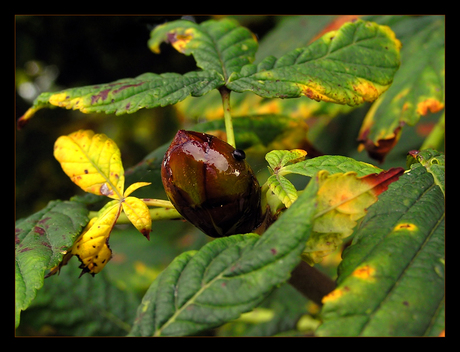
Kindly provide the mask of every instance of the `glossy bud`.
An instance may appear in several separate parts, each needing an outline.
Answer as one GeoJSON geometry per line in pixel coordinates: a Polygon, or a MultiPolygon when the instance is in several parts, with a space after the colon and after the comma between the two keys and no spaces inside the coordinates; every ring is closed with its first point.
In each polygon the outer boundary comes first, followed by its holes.
{"type": "Polygon", "coordinates": [[[180,130],[176,135],[165,155],[161,170],[162,180],[167,196],[182,216],[209,236],[214,237],[222,237],[234,234],[251,232],[258,224],[260,217],[260,186],[252,170],[246,161],[244,152],[234,148],[229,144],[209,134],[180,130]]]}

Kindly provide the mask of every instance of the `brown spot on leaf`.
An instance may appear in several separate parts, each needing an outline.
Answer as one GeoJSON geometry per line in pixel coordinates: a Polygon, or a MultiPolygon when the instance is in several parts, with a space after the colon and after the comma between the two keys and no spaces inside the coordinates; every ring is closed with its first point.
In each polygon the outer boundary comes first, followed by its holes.
{"type": "Polygon", "coordinates": [[[43,246],[51,249],[52,247],[48,242],[42,241],[41,244],[43,246]]]}
{"type": "Polygon", "coordinates": [[[114,194],[113,190],[109,189],[108,185],[105,182],[100,188],[100,192],[102,195],[109,196],[114,194]]]}
{"type": "Polygon", "coordinates": [[[146,82],[139,82],[141,83],[134,84],[130,84],[122,86],[119,88],[113,91],[112,94],[116,94],[121,91],[130,87],[136,87],[144,84],[146,82]]]}
{"type": "Polygon", "coordinates": [[[106,100],[109,93],[111,89],[109,88],[110,89],[106,89],[100,92],[99,94],[91,96],[91,105],[95,104],[96,103],[101,99],[102,101],[106,100]]]}
{"type": "MultiPolygon", "coordinates": [[[[46,225],[47,221],[51,219],[50,217],[45,217],[39,221],[38,222],[37,224],[42,225],[46,225]]],[[[44,226],[45,229],[47,229],[47,226],[44,226]]]]}
{"type": "Polygon", "coordinates": [[[146,240],[150,240],[150,230],[146,229],[144,229],[140,232],[148,239],[146,240]]]}
{"type": "Polygon", "coordinates": [[[45,234],[45,230],[43,228],[36,226],[34,228],[34,232],[40,235],[44,235],[45,234]]]}

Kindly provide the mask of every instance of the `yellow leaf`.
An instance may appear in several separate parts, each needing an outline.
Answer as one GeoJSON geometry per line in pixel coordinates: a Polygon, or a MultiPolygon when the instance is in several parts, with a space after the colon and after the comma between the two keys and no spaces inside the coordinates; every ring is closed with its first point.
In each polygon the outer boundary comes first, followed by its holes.
{"type": "Polygon", "coordinates": [[[151,218],[150,214],[149,209],[145,203],[141,200],[135,197],[128,197],[123,200],[122,204],[124,212],[128,218],[139,231],[149,240],[149,234],[151,230],[151,218]]]}
{"type": "Polygon", "coordinates": [[[141,187],[151,184],[147,182],[137,182],[128,187],[124,194],[124,172],[118,147],[113,141],[103,134],[96,134],[92,131],[80,130],[69,135],[60,137],[55,144],[54,153],[55,157],[61,164],[63,170],[73,181],[85,191],[99,195],[104,195],[116,199],[106,204],[99,212],[97,216],[92,218],[65,258],[57,267],[52,269],[49,275],[53,275],[75,254],[81,261],[82,274],[88,272],[93,275],[100,272],[111,258],[112,252],[109,246],[109,236],[123,209],[127,217],[140,232],[149,239],[149,234],[151,230],[151,218],[149,210],[145,202],[135,197],[127,196],[141,187]]]}
{"type": "Polygon", "coordinates": [[[105,195],[114,199],[121,199],[124,188],[124,171],[119,150],[115,142],[103,134],[94,134],[94,132],[89,130],[81,130],[66,136],[61,136],[56,142],[54,148],[54,156],[60,163],[63,170],[71,179],[76,184],[86,192],[92,193],[98,195],[105,195]]]}
{"type": "Polygon", "coordinates": [[[393,168],[387,171],[361,177],[357,177],[355,172],[337,173],[331,175],[325,170],[318,172],[317,176],[320,187],[317,194],[317,211],[313,225],[313,231],[302,254],[302,259],[311,265],[322,261],[323,257],[335,250],[341,244],[343,239],[351,235],[358,220],[365,216],[368,207],[375,203],[379,194],[386,190],[389,184],[397,180],[404,170],[400,168],[393,168]]]}
{"type": "Polygon", "coordinates": [[[106,204],[99,212],[97,217],[92,218],[81,235],[74,244],[71,250],[71,254],[77,256],[83,264],[79,267],[83,269],[82,274],[88,272],[93,275],[100,272],[111,258],[112,252],[108,244],[108,240],[113,227],[117,220],[121,211],[121,207],[119,201],[115,200],[106,204]]]}
{"type": "Polygon", "coordinates": [[[140,188],[152,184],[149,182],[138,182],[129,186],[124,193],[125,198],[126,197],[130,195],[131,193],[140,188]]]}

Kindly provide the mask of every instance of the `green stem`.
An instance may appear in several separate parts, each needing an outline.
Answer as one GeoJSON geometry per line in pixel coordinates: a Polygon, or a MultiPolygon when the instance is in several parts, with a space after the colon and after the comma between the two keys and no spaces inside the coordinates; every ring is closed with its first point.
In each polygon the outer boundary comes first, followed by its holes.
{"type": "MultiPolygon", "coordinates": [[[[172,208],[153,208],[149,210],[151,218],[152,221],[165,220],[183,219],[182,218],[182,217],[176,209],[172,208]]],[[[118,224],[126,223],[129,224],[130,222],[126,215],[123,212],[119,217],[117,223],[118,224]]]]}
{"type": "MultiPolygon", "coordinates": [[[[176,209],[172,208],[153,208],[149,210],[152,221],[165,220],[169,220],[182,219],[182,217],[176,209]]],[[[127,216],[122,212],[118,218],[116,224],[127,224],[131,223],[127,216]]],[[[91,211],[89,214],[89,218],[97,216],[98,212],[96,211],[91,211]]]]}
{"type": "Polygon", "coordinates": [[[223,106],[224,114],[225,125],[227,137],[227,142],[235,148],[236,148],[236,146],[233,126],[231,113],[230,112],[230,95],[231,91],[224,86],[222,86],[219,90],[220,94],[221,94],[223,106]]]}
{"type": "Polygon", "coordinates": [[[169,201],[156,199],[145,198],[141,200],[148,206],[152,206],[166,208],[174,209],[174,208],[173,204],[169,201]]]}
{"type": "Polygon", "coordinates": [[[420,149],[421,150],[427,149],[430,148],[434,149],[439,150],[439,148],[442,144],[445,136],[445,113],[443,113],[438,122],[434,127],[424,142],[420,149]]]}

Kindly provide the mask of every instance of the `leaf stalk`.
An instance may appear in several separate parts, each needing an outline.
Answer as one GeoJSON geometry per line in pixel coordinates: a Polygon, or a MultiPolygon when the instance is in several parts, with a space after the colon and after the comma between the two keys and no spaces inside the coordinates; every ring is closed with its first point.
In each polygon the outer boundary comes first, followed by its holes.
{"type": "Polygon", "coordinates": [[[320,306],[323,306],[322,298],[331,292],[336,288],[336,283],[329,277],[317,269],[302,261],[291,273],[291,276],[288,282],[301,293],[306,297],[320,306]]]}
{"type": "Polygon", "coordinates": [[[234,133],[232,118],[230,111],[230,95],[231,91],[227,88],[224,86],[218,88],[222,98],[225,125],[227,137],[227,142],[235,148],[236,148],[236,145],[234,133]]]}
{"type": "MultiPolygon", "coordinates": [[[[179,213],[175,208],[164,207],[162,208],[155,208],[149,209],[150,216],[152,221],[165,220],[169,220],[182,219],[182,217],[179,213]]],[[[129,224],[132,222],[128,218],[125,213],[122,212],[118,218],[116,224],[129,224]]],[[[98,211],[92,211],[88,214],[90,219],[98,215],[98,211]]]]}

